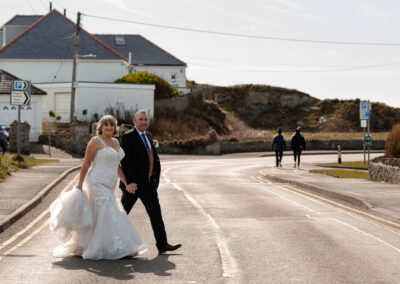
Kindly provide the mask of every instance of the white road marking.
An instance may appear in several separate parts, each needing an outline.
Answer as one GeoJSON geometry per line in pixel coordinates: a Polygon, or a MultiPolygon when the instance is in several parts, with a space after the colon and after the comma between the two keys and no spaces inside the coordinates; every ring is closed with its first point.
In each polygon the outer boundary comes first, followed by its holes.
{"type": "MultiPolygon", "coordinates": [[[[325,203],[316,199],[297,192],[297,189],[292,186],[288,185],[285,184],[284,186],[280,186],[281,188],[287,190],[285,191],[291,190],[289,191],[294,194],[296,195],[309,200],[313,202],[328,208],[331,209],[335,209],[333,210],[338,211],[358,220],[375,226],[397,235],[398,236],[400,236],[399,232],[393,230],[392,228],[383,226],[380,225],[367,219],[364,219],[361,217],[345,210],[345,209],[328,204],[325,203]],[[290,188],[294,189],[290,190],[290,188]]],[[[265,180],[259,177],[256,177],[264,183],[272,185],[274,184],[273,182],[265,180]]]]}
{"type": "Polygon", "coordinates": [[[360,229],[352,225],[345,222],[339,220],[335,218],[329,218],[339,223],[349,227],[359,232],[376,240],[381,243],[382,243],[387,246],[395,250],[400,253],[400,248],[398,248],[387,242],[375,236],[360,229]]]}
{"type": "Polygon", "coordinates": [[[237,264],[235,260],[232,256],[229,249],[226,241],[221,234],[219,225],[216,222],[213,217],[204,210],[202,206],[198,203],[196,199],[189,194],[181,187],[175,183],[170,183],[173,187],[182,192],[186,198],[188,200],[200,211],[202,215],[206,216],[210,222],[214,231],[216,241],[219,251],[221,258],[223,273],[223,277],[227,278],[238,277],[238,269],[237,264]]]}
{"type": "MultiPolygon", "coordinates": [[[[317,214],[321,214],[321,213],[310,208],[300,203],[285,197],[277,193],[272,191],[273,190],[269,190],[264,187],[263,190],[267,192],[271,193],[285,200],[294,204],[307,210],[317,214]]],[[[276,187],[282,188],[281,186],[273,185],[276,187]]],[[[258,179],[255,177],[251,177],[256,180],[258,179]]]]}

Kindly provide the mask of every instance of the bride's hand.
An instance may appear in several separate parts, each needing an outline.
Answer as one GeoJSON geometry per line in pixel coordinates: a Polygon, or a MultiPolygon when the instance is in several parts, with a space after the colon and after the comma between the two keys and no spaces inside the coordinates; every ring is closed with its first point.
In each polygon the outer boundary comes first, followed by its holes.
{"type": "Polygon", "coordinates": [[[76,186],[76,188],[80,189],[82,191],[83,184],[79,182],[76,186]]]}

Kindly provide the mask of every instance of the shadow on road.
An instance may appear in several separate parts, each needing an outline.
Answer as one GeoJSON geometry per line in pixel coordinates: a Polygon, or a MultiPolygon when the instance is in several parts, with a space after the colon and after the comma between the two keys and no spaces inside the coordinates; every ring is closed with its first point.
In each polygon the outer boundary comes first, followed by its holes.
{"type": "Polygon", "coordinates": [[[175,269],[176,265],[167,259],[173,255],[159,255],[152,259],[148,259],[139,257],[133,258],[128,258],[117,260],[83,260],[79,257],[73,257],[65,258],[60,261],[53,262],[53,266],[63,268],[69,270],[85,270],[100,276],[112,278],[119,280],[130,280],[135,278],[135,273],[152,273],[158,276],[171,276],[170,271],[175,269]]]}

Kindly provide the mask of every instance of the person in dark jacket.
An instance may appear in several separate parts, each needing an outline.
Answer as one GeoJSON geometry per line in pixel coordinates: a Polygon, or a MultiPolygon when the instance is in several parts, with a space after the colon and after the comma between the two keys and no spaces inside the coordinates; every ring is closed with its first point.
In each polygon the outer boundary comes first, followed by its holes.
{"type": "Polygon", "coordinates": [[[297,160],[297,166],[299,169],[300,165],[300,157],[303,149],[304,151],[305,149],[305,140],[303,136],[302,136],[300,132],[301,128],[299,126],[292,137],[291,142],[291,149],[293,150],[294,160],[294,168],[296,168],[296,158],[297,160]]]}
{"type": "Polygon", "coordinates": [[[282,167],[282,163],[283,151],[286,150],[286,142],[282,134],[282,130],[280,127],[277,132],[279,133],[274,137],[272,145],[272,150],[276,151],[275,152],[276,158],[276,167],[282,167]]]}

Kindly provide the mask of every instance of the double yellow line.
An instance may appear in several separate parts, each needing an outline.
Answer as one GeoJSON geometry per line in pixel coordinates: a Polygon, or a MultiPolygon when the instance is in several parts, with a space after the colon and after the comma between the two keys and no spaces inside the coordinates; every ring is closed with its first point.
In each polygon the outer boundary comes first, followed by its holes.
{"type": "MultiPolygon", "coordinates": [[[[49,212],[49,208],[44,211],[29,224],[25,228],[14,235],[9,239],[1,244],[0,245],[0,252],[4,248],[11,244],[31,229],[39,222],[45,217],[46,217],[49,212]]],[[[12,247],[2,254],[0,254],[0,260],[9,255],[16,250],[25,244],[35,236],[41,232],[44,228],[48,226],[50,220],[48,219],[36,229],[27,236],[12,247]]],[[[72,187],[73,183],[76,181],[80,174],[78,174],[63,188],[58,197],[64,192],[72,187]]]]}

